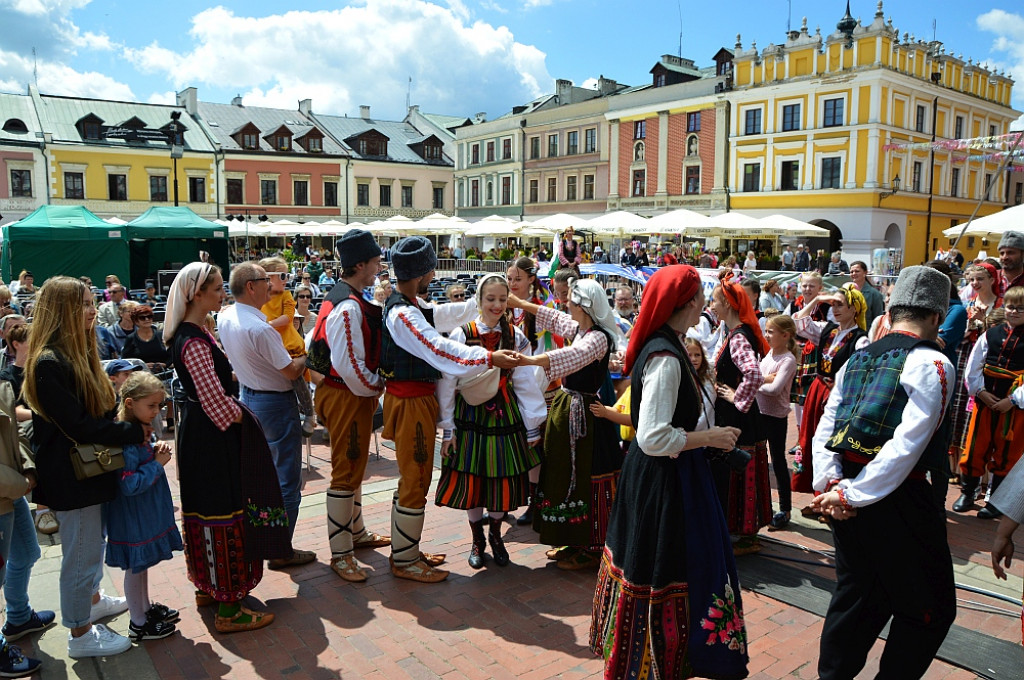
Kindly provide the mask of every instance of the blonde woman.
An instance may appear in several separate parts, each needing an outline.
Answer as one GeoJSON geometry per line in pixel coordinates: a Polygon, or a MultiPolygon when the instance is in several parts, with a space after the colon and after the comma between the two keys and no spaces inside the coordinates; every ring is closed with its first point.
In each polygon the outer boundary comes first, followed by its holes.
{"type": "Polygon", "coordinates": [[[102,507],[116,496],[118,475],[115,471],[78,481],[68,451],[77,443],[118,445],[140,444],[149,439],[153,426],[114,421],[115,395],[110,381],[100,366],[93,325],[97,314],[91,290],[76,278],[56,277],[48,280],[41,290],[30,337],[23,392],[25,402],[33,412],[33,448],[36,452],[38,482],[33,499],[55,510],[61,529],[62,561],[59,580],[62,622],[69,629],[68,652],[72,658],[109,656],[129,650],[130,640],[93,621],[125,611],[126,600],[104,596],[97,589],[102,574],[104,535],[102,507]]]}

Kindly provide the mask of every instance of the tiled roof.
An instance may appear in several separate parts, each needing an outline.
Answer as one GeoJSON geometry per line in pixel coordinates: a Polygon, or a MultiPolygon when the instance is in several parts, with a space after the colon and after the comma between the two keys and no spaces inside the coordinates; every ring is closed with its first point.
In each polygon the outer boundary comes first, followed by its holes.
{"type": "MultiPolygon", "coordinates": [[[[199,115],[207,130],[220,144],[222,149],[229,151],[242,149],[232,136],[249,122],[259,129],[259,149],[273,154],[273,146],[263,138],[277,130],[283,125],[292,132],[294,139],[298,139],[310,131],[315,124],[297,110],[280,109],[256,106],[252,107],[205,102],[198,102],[199,115]]],[[[325,135],[323,142],[323,153],[310,155],[346,155],[344,149],[330,138],[324,129],[319,128],[325,135]]],[[[290,153],[309,154],[298,144],[293,144],[290,153]]]]}
{"type": "MultiPolygon", "coordinates": [[[[314,114],[315,120],[319,122],[324,131],[341,140],[346,140],[372,129],[388,137],[386,161],[432,165],[438,165],[438,161],[429,162],[416,153],[409,145],[425,139],[424,134],[408,123],[382,120],[314,114]]],[[[351,153],[354,158],[362,158],[356,150],[352,148],[351,153]]],[[[453,165],[451,159],[445,157],[442,164],[453,165]]],[[[368,156],[367,160],[381,160],[376,156],[368,156]]]]}
{"type": "MultiPolygon", "coordinates": [[[[213,147],[198,123],[180,107],[166,105],[45,95],[39,95],[36,99],[39,118],[44,131],[52,134],[54,142],[69,142],[80,143],[84,141],[75,123],[90,114],[100,118],[105,126],[116,126],[135,117],[146,123],[148,129],[163,129],[171,122],[171,113],[177,111],[181,113],[180,122],[187,128],[184,134],[185,148],[192,151],[213,151],[213,147]]],[[[123,139],[104,139],[87,142],[91,144],[160,149],[167,148],[167,144],[161,140],[139,141],[127,141],[123,139]]]]}
{"type": "Polygon", "coordinates": [[[0,140],[41,144],[41,139],[37,134],[40,130],[30,97],[28,95],[0,93],[0,140]],[[27,131],[23,133],[17,131],[18,127],[16,121],[22,121],[27,131]],[[4,131],[5,126],[12,129],[4,131]]]}

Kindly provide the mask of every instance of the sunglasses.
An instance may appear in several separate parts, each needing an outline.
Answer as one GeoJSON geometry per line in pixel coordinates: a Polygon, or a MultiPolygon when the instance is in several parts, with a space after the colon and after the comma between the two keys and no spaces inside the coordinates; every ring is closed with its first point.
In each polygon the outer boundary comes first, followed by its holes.
{"type": "Polygon", "coordinates": [[[449,297],[453,300],[464,300],[466,299],[466,295],[464,294],[453,294],[449,297]]]}
{"type": "Polygon", "coordinates": [[[151,321],[155,318],[154,317],[153,315],[141,315],[135,318],[139,321],[151,321]]]}
{"type": "Polygon", "coordinates": [[[277,277],[283,280],[288,277],[288,273],[284,272],[267,272],[268,277],[277,277]]]}
{"type": "Polygon", "coordinates": [[[299,295],[298,294],[297,299],[312,299],[312,296],[310,295],[299,295]]]}

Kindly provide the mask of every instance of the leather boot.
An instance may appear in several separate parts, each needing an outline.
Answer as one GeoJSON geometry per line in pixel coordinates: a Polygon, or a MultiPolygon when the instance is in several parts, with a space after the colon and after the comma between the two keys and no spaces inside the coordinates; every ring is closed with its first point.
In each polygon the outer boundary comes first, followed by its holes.
{"type": "Polygon", "coordinates": [[[473,538],[473,542],[470,555],[468,559],[469,565],[474,569],[479,569],[483,567],[487,542],[484,533],[484,525],[485,519],[483,518],[475,522],[469,521],[473,538]]]}
{"type": "MultiPolygon", "coordinates": [[[[977,516],[982,519],[996,519],[1002,516],[1002,513],[989,502],[988,502],[985,507],[978,511],[977,516]]],[[[989,499],[993,495],[1003,481],[1004,477],[997,476],[993,475],[991,479],[991,493],[989,499]]]]}
{"type": "Polygon", "coordinates": [[[953,511],[959,513],[964,513],[970,510],[974,507],[978,486],[980,481],[980,477],[963,475],[961,484],[962,492],[961,496],[956,500],[952,506],[953,511]]]}
{"type": "Polygon", "coordinates": [[[508,565],[510,561],[509,554],[505,547],[501,533],[502,519],[498,518],[488,518],[489,526],[488,540],[494,557],[495,563],[499,566],[503,567],[508,565]]]}
{"type": "Polygon", "coordinates": [[[529,485],[529,499],[526,511],[516,519],[516,525],[532,525],[533,521],[533,513],[537,490],[537,484],[531,482],[529,485]]]}

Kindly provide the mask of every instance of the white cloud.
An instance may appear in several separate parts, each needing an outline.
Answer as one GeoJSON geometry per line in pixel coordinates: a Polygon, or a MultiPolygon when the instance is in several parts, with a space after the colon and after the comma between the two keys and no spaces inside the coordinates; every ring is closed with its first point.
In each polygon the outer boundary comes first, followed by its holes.
{"type": "Polygon", "coordinates": [[[501,5],[497,2],[493,0],[481,0],[480,6],[484,9],[497,12],[502,14],[506,14],[509,10],[501,5]]]}
{"type": "MultiPolygon", "coordinates": [[[[1005,71],[1015,82],[1013,94],[1013,105],[1019,110],[1024,109],[1024,15],[998,9],[994,9],[979,16],[976,21],[979,29],[996,35],[990,51],[995,54],[991,66],[1005,71]]],[[[1023,117],[1016,122],[1018,130],[1024,124],[1023,117]]]]}
{"type": "Polygon", "coordinates": [[[315,110],[324,113],[352,113],[359,104],[373,104],[375,116],[402,117],[409,77],[413,78],[412,101],[428,111],[456,113],[489,110],[494,114],[550,90],[552,80],[545,66],[546,55],[534,46],[518,43],[509,28],[472,20],[462,0],[447,0],[447,7],[422,0],[366,0],[365,4],[327,11],[294,11],[266,17],[244,17],[220,6],[205,10],[192,18],[192,49],[177,53],[156,43],[138,49],[126,48],[123,55],[143,72],[164,75],[175,88],[204,85],[244,92],[245,102],[293,108],[299,99],[312,98],[315,110]]]}
{"type": "Polygon", "coordinates": [[[547,6],[552,4],[554,0],[524,0],[523,5],[526,9],[530,9],[538,7],[547,6]]]}
{"type": "Polygon", "coordinates": [[[155,92],[150,94],[146,101],[148,104],[171,105],[176,105],[176,92],[172,91],[166,91],[164,92],[155,92]]]}
{"type": "Polygon", "coordinates": [[[591,77],[583,81],[583,82],[579,87],[592,90],[598,89],[598,84],[599,82],[597,78],[591,77]]]}

